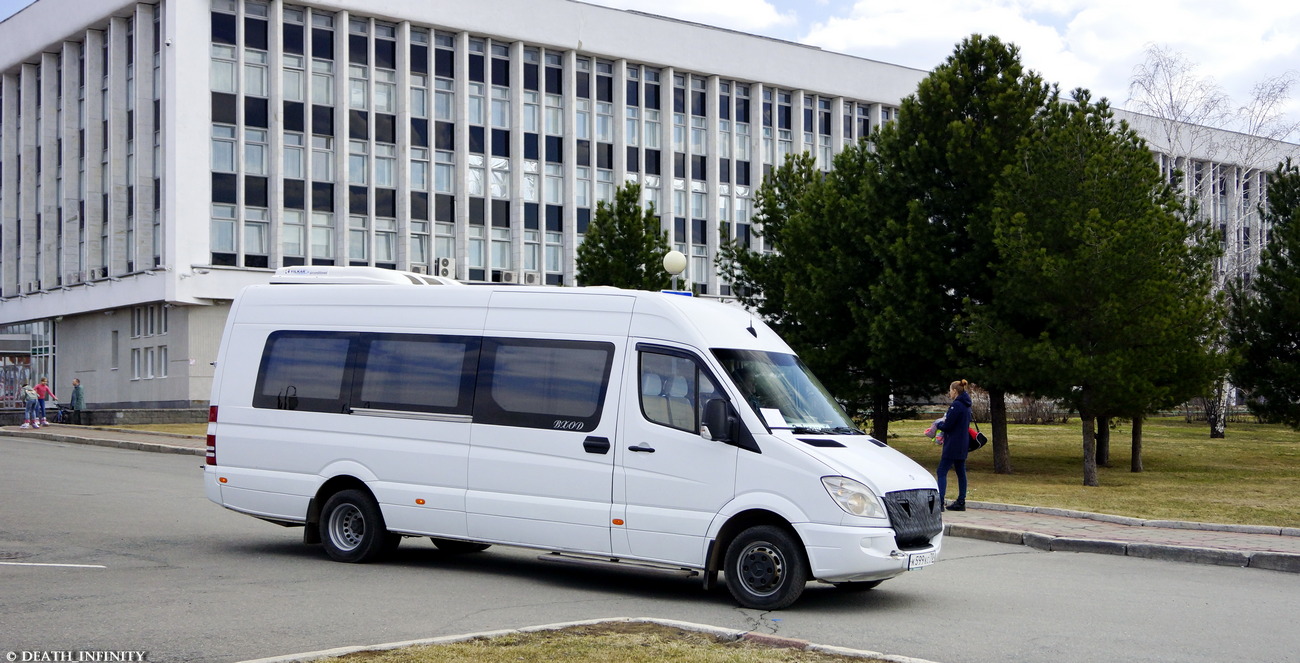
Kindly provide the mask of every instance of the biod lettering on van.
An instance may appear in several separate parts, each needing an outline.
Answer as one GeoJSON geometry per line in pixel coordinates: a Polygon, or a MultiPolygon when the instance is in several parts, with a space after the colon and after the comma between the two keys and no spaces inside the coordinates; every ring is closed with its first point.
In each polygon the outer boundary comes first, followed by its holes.
{"type": "Polygon", "coordinates": [[[246,287],[232,305],[218,354],[208,428],[205,491],[212,502],[277,524],[303,527],[305,543],[321,544],[327,556],[343,563],[376,561],[409,537],[428,537],[440,550],[471,554],[495,545],[537,549],[545,560],[587,564],[625,563],[698,577],[707,590],[721,577],[738,604],[751,609],[778,609],[790,606],[813,580],[854,591],[934,563],[943,542],[937,482],[927,470],[859,430],[784,341],[752,314],[736,306],[672,294],[614,289],[468,285],[448,279],[372,268],[279,269],[271,284],[246,287]]]}

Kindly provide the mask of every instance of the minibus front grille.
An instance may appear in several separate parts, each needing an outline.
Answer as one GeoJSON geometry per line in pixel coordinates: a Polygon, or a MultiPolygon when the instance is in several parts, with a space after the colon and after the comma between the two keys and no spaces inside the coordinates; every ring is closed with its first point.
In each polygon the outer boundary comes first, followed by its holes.
{"type": "Polygon", "coordinates": [[[933,489],[917,489],[887,493],[884,500],[896,538],[897,546],[903,550],[924,548],[929,546],[932,539],[942,531],[941,502],[938,492],[933,489]]]}

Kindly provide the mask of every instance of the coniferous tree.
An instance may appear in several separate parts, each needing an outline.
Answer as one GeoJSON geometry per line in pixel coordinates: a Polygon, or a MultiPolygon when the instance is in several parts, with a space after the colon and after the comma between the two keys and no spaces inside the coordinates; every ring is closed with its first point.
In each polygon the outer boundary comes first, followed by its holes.
{"type": "Polygon", "coordinates": [[[1233,384],[1246,392],[1250,409],[1264,420],[1284,423],[1293,428],[1300,429],[1300,333],[1300,246],[1300,167],[1288,160],[1278,166],[1269,185],[1267,219],[1272,225],[1272,232],[1255,277],[1250,284],[1234,284],[1227,344],[1237,353],[1237,360],[1231,374],[1233,384]]]}
{"type": "Polygon", "coordinates": [[[630,289],[659,290],[669,287],[671,278],[663,268],[662,261],[669,249],[668,238],[652,205],[642,208],[640,184],[632,183],[617,189],[613,203],[599,201],[595,215],[576,254],[576,266],[579,281],[585,285],[607,285],[630,289]]]}
{"type": "Polygon", "coordinates": [[[969,309],[990,304],[993,294],[995,252],[990,218],[994,189],[1004,170],[1015,158],[1016,148],[1048,95],[1040,76],[1022,66],[1018,48],[993,37],[974,35],[963,40],[949,58],[922,81],[915,94],[903,100],[896,121],[885,125],[874,136],[879,165],[872,214],[883,218],[880,231],[870,238],[884,262],[872,299],[877,307],[869,352],[892,354],[897,365],[910,366],[912,387],[941,394],[952,380],[967,378],[988,390],[993,411],[992,432],[995,472],[1011,472],[1003,395],[1018,386],[1016,367],[1001,365],[969,352],[962,315],[969,309]]]}
{"type": "Polygon", "coordinates": [[[1073,101],[1052,98],[1036,121],[1034,131],[1021,143],[1016,166],[1007,170],[997,194],[993,218],[998,269],[991,306],[973,311],[970,338],[979,353],[1017,371],[1022,385],[1033,394],[1063,399],[1078,410],[1083,422],[1084,485],[1098,485],[1093,421],[1140,411],[1198,394],[1221,371],[1215,331],[1221,323],[1219,305],[1211,296],[1213,258],[1219,248],[1204,224],[1187,221],[1178,195],[1162,177],[1143,140],[1123,122],[1116,122],[1105,100],[1093,103],[1087,91],[1077,90],[1073,101]]]}

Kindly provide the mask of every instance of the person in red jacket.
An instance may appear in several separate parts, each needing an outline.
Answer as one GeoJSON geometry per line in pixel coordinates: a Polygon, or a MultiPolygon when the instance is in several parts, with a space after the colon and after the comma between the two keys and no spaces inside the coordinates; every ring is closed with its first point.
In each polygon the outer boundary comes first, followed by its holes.
{"type": "Polygon", "coordinates": [[[36,414],[38,418],[39,424],[37,427],[49,425],[46,419],[46,403],[47,399],[58,400],[57,396],[54,394],[48,385],[48,379],[42,376],[35,388],[38,398],[38,402],[36,414]]]}

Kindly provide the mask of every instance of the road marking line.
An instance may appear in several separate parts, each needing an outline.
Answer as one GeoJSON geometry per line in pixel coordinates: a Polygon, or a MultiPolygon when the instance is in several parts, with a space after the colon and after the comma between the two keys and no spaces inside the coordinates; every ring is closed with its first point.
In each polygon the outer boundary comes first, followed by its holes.
{"type": "Polygon", "coordinates": [[[53,567],[76,568],[108,568],[103,565],[77,564],[41,563],[6,562],[0,562],[0,565],[13,566],[53,567]]]}

